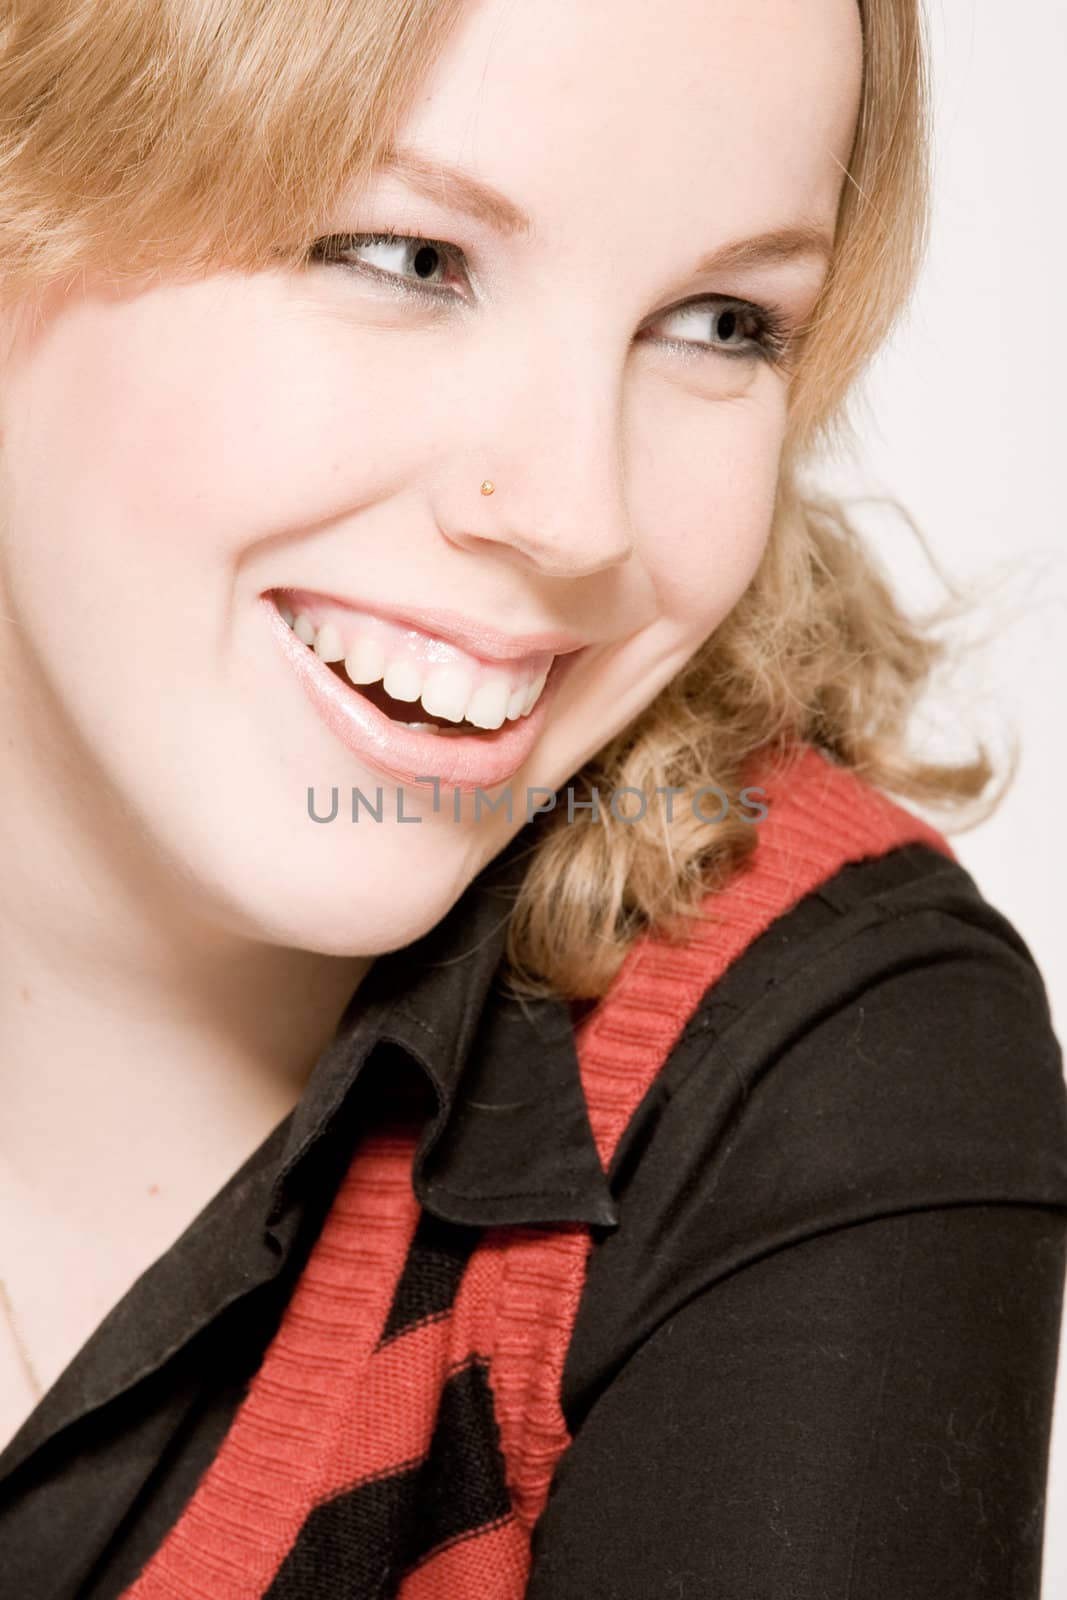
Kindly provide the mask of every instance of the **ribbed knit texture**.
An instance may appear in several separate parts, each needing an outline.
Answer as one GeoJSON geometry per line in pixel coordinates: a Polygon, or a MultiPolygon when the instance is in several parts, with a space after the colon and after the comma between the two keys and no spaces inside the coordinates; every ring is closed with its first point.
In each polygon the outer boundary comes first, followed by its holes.
{"type": "MultiPolygon", "coordinates": [[[[130,1600],[332,1600],[456,1600],[520,1600],[527,1583],[531,1532],[569,1437],[559,1404],[561,1376],[593,1240],[586,1224],[465,1228],[421,1212],[410,1175],[420,1129],[396,1121],[363,1137],[246,1399],[186,1510],[127,1595],[130,1600]]],[[[943,835],[810,747],[799,746],[775,763],[755,766],[750,782],[764,784],[768,808],[754,856],[724,889],[707,897],[705,918],[684,947],[646,938],[631,950],[611,990],[578,1030],[576,1042],[592,1128],[605,1170],[628,1122],[706,990],[762,931],[845,864],[920,840],[956,859],[943,835]]]]}

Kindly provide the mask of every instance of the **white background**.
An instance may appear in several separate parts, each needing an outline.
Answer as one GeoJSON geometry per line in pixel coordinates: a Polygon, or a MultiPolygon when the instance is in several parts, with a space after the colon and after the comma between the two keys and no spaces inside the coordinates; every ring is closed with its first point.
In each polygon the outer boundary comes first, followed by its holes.
{"type": "MultiPolygon", "coordinates": [[[[1033,952],[1045,979],[1057,1034],[1067,1055],[1067,816],[1067,488],[1063,474],[1067,338],[1065,237],[1067,87],[1064,81],[1067,32],[1061,0],[1030,0],[1014,18],[992,0],[926,0],[934,89],[935,208],[924,274],[906,320],[871,372],[855,417],[862,444],[858,455],[824,465],[818,479],[853,495],[891,494],[906,506],[943,570],[957,583],[982,585],[983,601],[965,635],[986,631],[990,642],[947,685],[951,701],[922,730],[966,751],[962,730],[976,728],[1002,752],[1005,729],[1016,728],[1022,745],[1018,776],[993,819],[948,839],[988,900],[1011,920],[1033,952]]],[[[1067,1598],[1067,1343],[1062,1339],[1046,1513],[1043,1600],[1067,1598]]],[[[866,506],[859,521],[906,598],[923,605],[941,594],[908,524],[877,506],[866,506]]],[[[940,826],[937,815],[904,801],[940,826]]]]}

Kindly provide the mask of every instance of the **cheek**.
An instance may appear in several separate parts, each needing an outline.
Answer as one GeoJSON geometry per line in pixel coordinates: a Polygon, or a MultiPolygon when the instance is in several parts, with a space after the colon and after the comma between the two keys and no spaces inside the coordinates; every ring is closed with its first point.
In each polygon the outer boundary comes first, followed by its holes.
{"type": "Polygon", "coordinates": [[[748,587],[766,547],[774,512],[781,450],[786,422],[786,390],[772,375],[766,374],[743,399],[698,407],[690,400],[686,413],[658,432],[658,447],[651,455],[638,491],[644,525],[648,528],[647,559],[662,613],[702,638],[722,621],[748,587]]]}
{"type": "Polygon", "coordinates": [[[97,557],[180,572],[209,567],[222,555],[235,558],[260,539],[322,525],[379,496],[386,481],[403,471],[387,421],[404,401],[382,392],[381,371],[358,372],[321,330],[258,301],[270,289],[269,279],[239,289],[216,284],[165,288],[128,301],[85,300],[58,319],[36,349],[24,376],[18,408],[12,407],[13,446],[32,524],[64,539],[92,536],[97,557]]]}

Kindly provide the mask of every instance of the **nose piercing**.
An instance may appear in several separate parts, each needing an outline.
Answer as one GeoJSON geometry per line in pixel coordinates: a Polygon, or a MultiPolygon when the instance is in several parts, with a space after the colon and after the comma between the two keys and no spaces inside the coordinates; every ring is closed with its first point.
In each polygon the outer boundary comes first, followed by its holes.
{"type": "Polygon", "coordinates": [[[484,495],[491,495],[494,491],[494,485],[491,480],[485,479],[481,485],[481,493],[484,495]]]}

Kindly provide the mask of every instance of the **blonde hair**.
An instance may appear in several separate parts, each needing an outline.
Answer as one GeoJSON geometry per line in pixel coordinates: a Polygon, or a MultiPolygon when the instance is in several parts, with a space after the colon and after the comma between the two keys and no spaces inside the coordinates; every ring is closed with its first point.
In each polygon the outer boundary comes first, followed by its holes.
{"type": "MultiPolygon", "coordinates": [[[[651,810],[640,826],[586,810],[549,812],[530,825],[530,863],[509,923],[508,976],[514,992],[593,1000],[605,993],[634,939],[651,926],[683,938],[686,917],[756,849],[759,830],[740,816],[740,792],[753,754],[809,741],[877,786],[935,807],[958,808],[982,795],[994,772],[983,745],[969,762],[935,764],[911,755],[905,739],[912,712],[947,648],[934,631],[960,598],[922,622],[908,617],[841,503],[804,487],[801,469],[819,445],[840,443],[851,428],[846,400],[909,297],[926,247],[929,198],[928,80],[920,0],[858,0],[864,36],[864,81],[854,146],[843,179],[832,268],[808,326],[791,382],[788,426],[769,541],[753,581],[734,610],[655,700],[569,781],[577,798],[672,786],[688,794],[714,783],[731,801],[722,822],[699,820],[689,805],[651,810]]],[[[338,193],[378,163],[462,8],[463,0],[264,0],[0,0],[0,303],[31,302],[54,284],[100,273],[119,280],[170,271],[297,265],[338,193]]]]}

